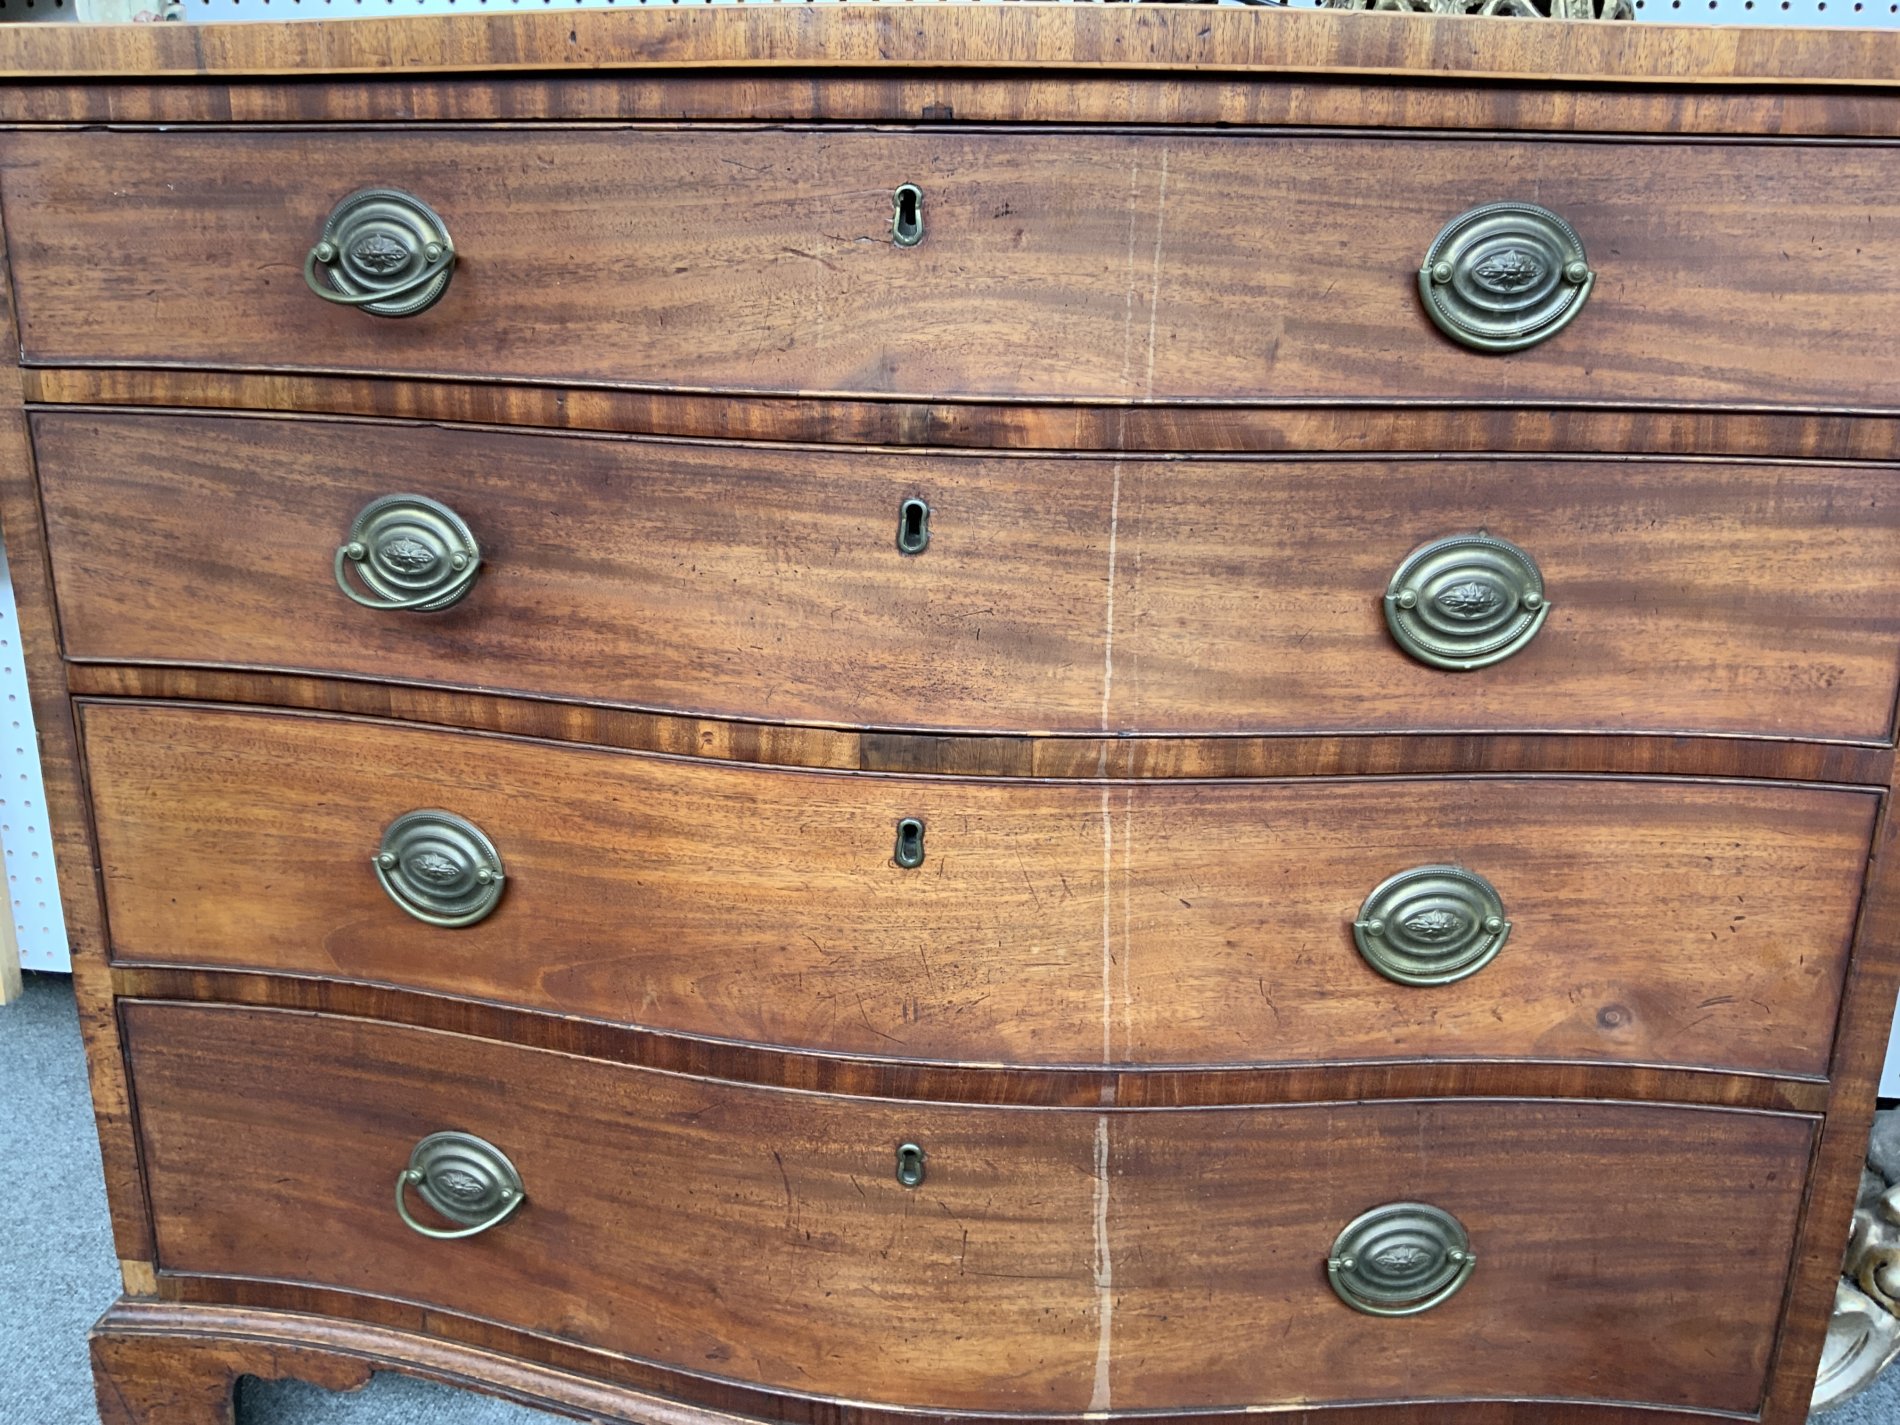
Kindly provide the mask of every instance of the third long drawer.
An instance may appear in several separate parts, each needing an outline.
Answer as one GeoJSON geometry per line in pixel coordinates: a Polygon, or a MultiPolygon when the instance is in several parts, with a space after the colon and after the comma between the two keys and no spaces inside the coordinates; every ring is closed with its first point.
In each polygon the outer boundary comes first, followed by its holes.
{"type": "Polygon", "coordinates": [[[1847,789],[1643,779],[1525,777],[1049,784],[767,769],[316,715],[92,702],[81,712],[114,954],[119,961],[250,968],[409,987],[731,1040],[887,1058],[1038,1064],[1260,1064],[1459,1057],[1648,1063],[1788,1074],[1825,1074],[1878,799],[1847,789]]]}

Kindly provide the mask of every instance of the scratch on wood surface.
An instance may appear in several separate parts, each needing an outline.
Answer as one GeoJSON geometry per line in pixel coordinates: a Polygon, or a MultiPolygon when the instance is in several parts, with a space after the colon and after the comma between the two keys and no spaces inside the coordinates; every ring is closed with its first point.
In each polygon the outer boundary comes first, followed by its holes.
{"type": "Polygon", "coordinates": [[[1087,1409],[1091,1412],[1105,1412],[1111,1409],[1110,1369],[1112,1354],[1113,1272],[1109,1234],[1109,1117],[1098,1114],[1094,1142],[1094,1233],[1095,1237],[1094,1282],[1097,1295],[1098,1340],[1093,1391],[1087,1409]]]}

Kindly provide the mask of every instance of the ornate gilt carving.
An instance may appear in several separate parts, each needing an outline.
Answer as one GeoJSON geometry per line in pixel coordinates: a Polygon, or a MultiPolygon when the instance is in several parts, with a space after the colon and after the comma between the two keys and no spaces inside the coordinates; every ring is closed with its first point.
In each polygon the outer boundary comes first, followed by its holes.
{"type": "Polygon", "coordinates": [[[1847,1250],[1812,1401],[1814,1410],[1830,1409],[1864,1390],[1900,1356],[1900,1110],[1889,1110],[1877,1115],[1847,1250]]]}
{"type": "Polygon", "coordinates": [[[1635,19],[1632,0],[1322,0],[1322,7],[1351,10],[1373,10],[1466,15],[1497,15],[1511,17],[1572,19],[1631,20],[1635,19]]]}

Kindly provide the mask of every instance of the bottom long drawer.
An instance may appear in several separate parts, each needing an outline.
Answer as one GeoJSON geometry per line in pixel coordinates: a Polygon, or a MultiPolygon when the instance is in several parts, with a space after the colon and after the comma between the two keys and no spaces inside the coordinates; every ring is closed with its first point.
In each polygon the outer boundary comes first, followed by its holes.
{"type": "MultiPolygon", "coordinates": [[[[380,1022],[236,1007],[129,1001],[123,1004],[162,1269],[315,1283],[438,1306],[706,1375],[802,1394],[965,1411],[1151,1410],[1354,1400],[1513,1397],[1649,1402],[1746,1413],[1756,1408],[1778,1319],[1814,1122],[1797,1116],[1633,1104],[1434,1100],[1247,1108],[1078,1111],[845,1098],[688,1077],[380,1022]],[[471,1133],[500,1149],[519,1173],[526,1197],[498,1226],[460,1241],[425,1240],[398,1217],[396,1187],[416,1143],[441,1129],[471,1133]],[[1328,1256],[1349,1221],[1396,1201],[1442,1209],[1363,1243],[1342,1284],[1367,1294],[1443,1268],[1461,1229],[1476,1262],[1460,1289],[1424,1313],[1396,1320],[1355,1311],[1329,1283],[1328,1256]]],[[[479,1220],[506,1204],[481,1197],[485,1166],[448,1156],[402,1198],[419,1224],[449,1230],[423,1191],[479,1220]]]]}

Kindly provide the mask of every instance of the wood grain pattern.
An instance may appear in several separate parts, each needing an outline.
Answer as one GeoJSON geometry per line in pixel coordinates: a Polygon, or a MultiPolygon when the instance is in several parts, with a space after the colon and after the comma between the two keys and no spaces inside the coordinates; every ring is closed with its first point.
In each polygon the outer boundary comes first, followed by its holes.
{"type": "MultiPolygon", "coordinates": [[[[1769,777],[1803,781],[1883,783],[1892,765],[1892,750],[1729,738],[1577,736],[1409,734],[1397,737],[1375,736],[1252,738],[1072,738],[1035,740],[1031,765],[1035,775],[1048,778],[1393,775],[1444,772],[1551,772],[1769,777]]],[[[876,770],[956,771],[977,769],[940,764],[932,755],[944,739],[882,738],[868,733],[863,742],[881,757],[876,770]]]]}
{"type": "Polygon", "coordinates": [[[126,1004],[164,1267],[329,1283],[472,1312],[694,1371],[807,1395],[1032,1412],[1476,1395],[1641,1401],[1748,1412],[1759,1400],[1813,1121],[1663,1107],[1498,1102],[1425,1103],[1137,1114],[866,1103],[670,1077],[390,1026],[242,1009],[126,1004]],[[1372,1204],[1415,1196],[1459,1214],[1479,1247],[1484,1276],[1442,1309],[1398,1329],[1332,1302],[1319,1265],[1337,1227],[1372,1204]],[[408,1236],[386,1199],[412,1141],[450,1122],[502,1143],[528,1184],[528,1204],[504,1228],[449,1249],[408,1236]],[[891,1180],[893,1145],[910,1139],[927,1146],[929,1177],[913,1191],[891,1180]],[[340,1229],[318,1240],[303,1226],[315,1210],[340,1229]],[[288,1053],[299,1074],[268,1073],[288,1053]]]}
{"type": "MultiPolygon", "coordinates": [[[[500,677],[451,669],[467,628],[377,652],[442,659],[429,685],[392,683],[326,609],[265,643],[171,667],[148,644],[64,665],[32,461],[15,406],[0,415],[0,517],[14,561],[120,1254],[129,1291],[95,1338],[109,1425],[225,1425],[238,1372],[353,1384],[401,1368],[586,1418],[658,1425],[914,1425],[914,1400],[947,1425],[1098,1413],[1216,1425],[1236,1403],[1300,1425],[1612,1425],[1804,1419],[1899,963],[1893,823],[1880,828],[1851,959],[1844,948],[1876,796],[1838,786],[1703,785],[1702,777],[1891,785],[1895,684],[1889,477],[1900,460],[1900,261],[1900,36],[1161,7],[727,6],[239,27],[0,26],[3,194],[35,369],[7,367],[5,401],[316,413],[786,446],[515,437],[600,506],[657,450],[676,482],[821,494],[772,574],[811,677],[803,706],[740,695],[590,702],[625,641],[555,673],[518,617],[500,677]],[[271,705],[435,723],[449,732],[190,708],[86,707],[92,725],[189,730],[112,746],[146,927],[166,913],[148,833],[173,850],[184,904],[297,848],[183,826],[183,807],[269,828],[257,776],[165,809],[152,794],[184,775],[277,765],[346,842],[366,801],[361,737],[483,751],[397,766],[497,809],[537,764],[536,846],[503,911],[531,910],[534,861],[664,817],[673,863],[646,887],[563,862],[557,932],[601,906],[675,907],[587,962],[552,934],[459,978],[399,920],[405,987],[338,974],[320,923],[291,945],[302,865],[257,895],[270,961],[227,908],[209,917],[226,963],[161,938],[109,966],[70,697],[271,705]],[[1262,590],[1314,601],[1308,555],[1382,582],[1423,515],[1518,511],[1571,591],[1518,671],[1411,687],[1372,679],[1370,705],[1302,714],[1247,651],[1262,628],[1308,654],[1262,590]],[[985,630],[1060,627],[1060,648],[937,648],[945,717],[860,715],[819,704],[900,698],[902,598],[849,606],[884,651],[857,664],[822,649],[802,571],[837,562],[817,528],[853,534],[848,495],[909,468],[956,469],[968,489],[1033,470],[1087,533],[1066,543],[1007,501],[981,505],[986,547],[1041,582],[963,567],[985,630]],[[1538,876],[1503,959],[1409,1021],[1326,961],[1312,876],[1421,839],[1538,876]],[[1539,351],[1496,362],[1453,351],[1422,323],[1409,282],[1424,241],[1500,183],[1580,218],[1602,280],[1581,322],[1539,351]],[[788,870],[909,792],[929,796],[936,894],[872,909],[859,868],[833,857],[887,993],[860,1019],[804,1013],[822,973],[811,944],[765,935],[756,897],[689,901],[710,866],[732,881],[763,809],[781,930],[815,923],[788,870]],[[418,325],[309,311],[295,270],[330,200],[371,180],[427,185],[464,247],[451,300],[418,325]],[[1344,1320],[1315,1264],[1352,1200],[1454,1196],[1488,1245],[1472,1290],[1419,1323],[1344,1320]],[[456,1114],[534,1160],[523,1228],[433,1254],[392,1225],[387,1180],[415,1133],[456,1114]],[[611,967],[658,944],[684,1019],[629,1027],[611,967]],[[914,941],[966,1010],[956,1022],[875,1018],[925,971],[888,953],[914,941]],[[930,237],[900,262],[882,229],[900,176],[925,183],[930,237]],[[292,725],[355,733],[318,758],[248,735],[208,749],[204,727],[292,725]],[[922,1123],[942,1146],[919,1195],[889,1182],[889,1134],[922,1123]],[[1042,999],[1008,1023],[969,976],[1023,960],[1024,925],[1058,939],[999,993],[1042,999]],[[733,974],[751,976],[759,1045],[709,1030],[733,974]],[[1635,904],[1748,915],[1680,947],[1635,904]],[[1534,965],[1533,921],[1561,928],[1575,1001],[1534,965]],[[1072,722],[1024,717],[1023,665],[1044,668],[1072,722]],[[1264,955],[1302,1000],[1226,993],[1264,955]],[[119,1034],[123,1005],[150,1117],[136,1140],[119,1034]],[[139,1154],[152,1147],[167,1259],[156,1264],[139,1154]],[[976,1048],[1042,1024],[1021,1064],[998,1066],[976,1048]],[[665,287],[623,261],[640,243],[675,254],[665,287]],[[189,134],[50,132],[59,125],[197,125],[189,134]],[[557,805],[550,768],[609,768],[557,805]],[[972,1243],[1036,1282],[967,1273],[972,1243]],[[1052,866],[1085,894],[1036,914],[1052,866]],[[1438,1058],[1481,1027],[1502,1057],[1438,1058]],[[1229,519],[1302,538],[1222,541],[1229,519]],[[666,1151],[612,1151],[657,1123],[666,1151]],[[1607,907],[1608,865],[1642,867],[1607,907]],[[903,447],[1010,451],[972,461],[903,447]],[[869,1130],[881,1161],[850,1182],[869,1130]],[[1058,1058],[1106,1025],[1087,1063],[1058,1058]]],[[[72,517],[98,548],[136,557],[149,509],[172,554],[58,606],[101,647],[173,596],[250,607],[230,526],[282,451],[252,444],[253,472],[183,436],[87,446],[108,507],[72,517]],[[182,471],[216,493],[195,546],[155,493],[182,471]]],[[[360,425],[301,486],[343,508],[369,433],[473,453],[501,435],[360,425]]],[[[1340,624],[1320,663],[1391,654],[1376,625],[1340,624]]],[[[302,444],[322,422],[231,422],[302,444]]],[[[370,958],[368,899],[337,944],[370,958]]]]}
{"type": "Polygon", "coordinates": [[[598,706],[356,680],[187,668],[73,664],[67,668],[67,687],[77,696],[274,706],[382,718],[718,760],[864,771],[1081,779],[1351,776],[1502,772],[1698,776],[1887,786],[1891,779],[1893,748],[1749,738],[1586,734],[1281,736],[1057,738],[851,731],[683,717],[598,706]]]}
{"type": "Polygon", "coordinates": [[[1634,1062],[1813,1075],[1825,1065],[1877,799],[1849,791],[1582,780],[1057,786],[736,769],[309,717],[90,705],[83,723],[115,959],[247,968],[405,985],[699,1035],[878,1057],[1042,1064],[1240,1064],[1457,1057],[1634,1062]],[[1495,882],[1517,927],[1501,957],[1471,980],[1431,990],[1392,985],[1359,961],[1348,930],[1366,892],[1397,870],[1435,862],[1468,865],[1495,882]],[[496,839],[509,875],[502,906],[481,924],[447,932],[417,925],[390,903],[366,864],[388,822],[417,806],[465,815],[496,839]],[[892,864],[893,825],[904,815],[926,821],[926,864],[912,872],[892,864]]]}
{"type": "Polygon", "coordinates": [[[16,132],[0,146],[0,166],[25,354],[31,364],[142,364],[462,376],[770,393],[1138,400],[1304,398],[1681,401],[1900,409],[1900,376],[1883,335],[1900,317],[1900,150],[1885,147],[1611,144],[1448,138],[811,130],[326,132],[16,132]],[[1478,203],[1531,193],[1577,226],[1600,274],[1585,313],[1553,341],[1503,359],[1454,347],[1424,316],[1415,287],[1418,263],[1443,224],[1478,203]],[[300,267],[331,206],[374,173],[440,210],[462,255],[446,298],[426,313],[392,322],[319,301],[305,290],[300,267]],[[924,186],[926,239],[908,250],[890,242],[891,189],[908,180],[924,186]]]}
{"type": "Polygon", "coordinates": [[[1328,127],[1659,135],[1900,138],[1900,94],[1891,89],[1638,89],[1553,83],[1470,85],[1410,76],[1373,82],[1313,74],[1295,81],[1176,73],[1163,79],[1125,71],[1109,83],[1074,72],[1000,77],[941,71],[828,73],[822,84],[757,69],[746,75],[631,69],[609,73],[489,74],[449,84],[432,77],[332,78],[323,83],[143,81],[124,74],[109,82],[0,85],[0,124],[159,123],[171,124],[470,123],[555,121],[1135,124],[1180,127],[1328,127]]]}
{"type": "Polygon", "coordinates": [[[1728,409],[1619,409],[1485,404],[1381,406],[1361,403],[1189,406],[879,401],[606,390],[571,386],[412,382],[386,378],[109,368],[49,368],[21,372],[29,400],[46,403],[313,413],[731,440],[1026,450],[1110,450],[1123,453],[1471,453],[1693,455],[1900,462],[1900,422],[1852,414],[1728,409]]]}
{"type": "MultiPolygon", "coordinates": [[[[499,1396],[522,1405],[603,1425],[742,1425],[763,1415],[801,1425],[895,1425],[915,1417],[870,1406],[790,1397],[698,1380],[699,1403],[669,1398],[670,1373],[622,1357],[434,1308],[426,1311],[387,1299],[253,1281],[172,1275],[165,1279],[172,1298],[164,1303],[118,1302],[93,1329],[95,1366],[111,1376],[114,1404],[170,1405],[166,1366],[183,1378],[255,1375],[268,1379],[294,1375],[349,1390],[365,1371],[396,1371],[499,1396]],[[233,1304],[232,1298],[258,1298],[260,1305],[233,1304]],[[267,1299],[293,1304],[288,1308],[260,1304],[267,1299]]],[[[1628,1407],[1584,1402],[1442,1400],[1384,1405],[1262,1407],[1254,1412],[1289,1425],[1311,1425],[1337,1419],[1344,1425],[1623,1425],[1628,1407]]],[[[1642,1425],[1700,1425],[1734,1416],[1648,1406],[1641,1411],[1642,1425]]],[[[1118,1411],[1122,1419],[1164,1419],[1174,1425],[1218,1425],[1230,1415],[1170,1411],[1164,1418],[1118,1411]]],[[[208,1425],[204,1418],[133,1414],[129,1422],[108,1416],[107,1425],[208,1425]]],[[[942,1425],[997,1425],[1011,1417],[933,1410],[942,1425]]]]}
{"type": "Polygon", "coordinates": [[[1887,471],[1640,462],[1387,462],[1317,461],[1253,470],[1210,462],[1122,465],[1118,504],[1123,558],[1115,573],[1112,691],[1105,731],[1194,730],[1329,729],[1487,730],[1599,728],[1768,732],[1888,740],[1894,669],[1859,671],[1893,612],[1896,512],[1887,471]],[[1528,549],[1543,571],[1552,614],[1526,649],[1488,671],[1446,676],[1396,652],[1378,599],[1406,554],[1431,538],[1484,529],[1528,549]],[[1183,728],[1186,700],[1192,699],[1196,725],[1183,728]]]}
{"type": "Polygon", "coordinates": [[[1900,824],[1891,795],[1885,799],[1857,933],[1856,947],[1831,1061],[1832,1092],[1811,1175],[1782,1336],[1778,1342],[1772,1389],[1764,1405],[1765,1420],[1798,1422],[1805,1417],[1832,1309],[1835,1283],[1860,1184],[1886,1048],[1886,1039],[1900,982],[1900,824]]]}
{"type": "Polygon", "coordinates": [[[779,721],[1005,727],[1100,726],[1110,499],[1100,464],[939,461],[916,455],[693,447],[360,424],[40,414],[35,420],[70,657],[279,666],[538,692],[637,706],[779,721]],[[485,567],[468,599],[437,616],[367,612],[341,596],[332,577],[333,556],[360,507],[395,489],[435,495],[471,522],[485,567]],[[906,557],[895,545],[901,503],[918,496],[932,504],[930,549],[906,557]]]}
{"type": "Polygon", "coordinates": [[[720,718],[941,730],[1239,734],[1318,731],[1666,730],[1888,741],[1900,671],[1899,504],[1884,468],[1633,461],[1130,461],[708,447],[347,422],[39,412],[32,421],[69,658],[258,666],[527,692],[720,718]],[[1458,675],[1413,662],[1390,639],[1380,603],[1393,569],[1427,539],[1483,527],[1520,543],[1540,562],[1554,613],[1529,648],[1494,668],[1458,675]],[[439,615],[363,611],[336,590],[330,566],[358,508],[396,488],[438,497],[472,524],[485,567],[469,597],[439,615]],[[901,501],[929,501],[930,548],[905,557],[894,542],[901,501]]]}
{"type": "Polygon", "coordinates": [[[1499,1097],[1647,1101],[1712,1107],[1819,1114],[1830,1100],[1825,1078],[1760,1075],[1608,1062],[1551,1062],[1462,1059],[1325,1061],[1240,1067],[973,1065],[766,1047],[520,1008],[460,995],[286,973],[184,967],[143,963],[115,965],[112,984],[121,997],[229,1004],[334,1014],[433,1029],[654,1069],[854,1097],[1052,1107],[1179,1108],[1390,1099],[1499,1097]]]}
{"type": "MultiPolygon", "coordinates": [[[[234,1393],[241,1374],[271,1381],[295,1377],[334,1391],[353,1391],[368,1385],[372,1366],[357,1355],[301,1349],[294,1344],[252,1342],[244,1346],[176,1333],[140,1329],[153,1319],[151,1306],[125,1305],[112,1308],[90,1334],[90,1358],[101,1425],[236,1425],[234,1393]]],[[[177,1312],[160,1319],[174,1322],[177,1312]]]]}
{"type": "Polygon", "coordinates": [[[0,525],[16,606],[20,656],[27,681],[54,852],[53,868],[69,941],[76,1006],[87,1049],[87,1070],[117,1257],[124,1261],[150,1262],[152,1242],[132,1121],[132,1109],[106,962],[103,907],[92,850],[87,796],[73,715],[64,684],[56,603],[28,430],[18,399],[17,334],[5,251],[0,247],[0,525]]]}
{"type": "Polygon", "coordinates": [[[1024,4],[996,10],[949,6],[915,10],[868,6],[747,10],[640,9],[599,14],[496,13],[382,19],[75,31],[38,26],[5,32],[0,78],[226,77],[532,70],[726,69],[755,72],[818,66],[878,70],[1032,70],[1131,73],[1359,74],[1529,80],[1535,83],[1734,85],[1882,89],[1900,83],[1895,41],[1883,31],[1578,23],[1552,27],[1488,27],[1484,18],[1332,12],[1171,10],[1160,6],[1095,9],[1024,4]]]}

